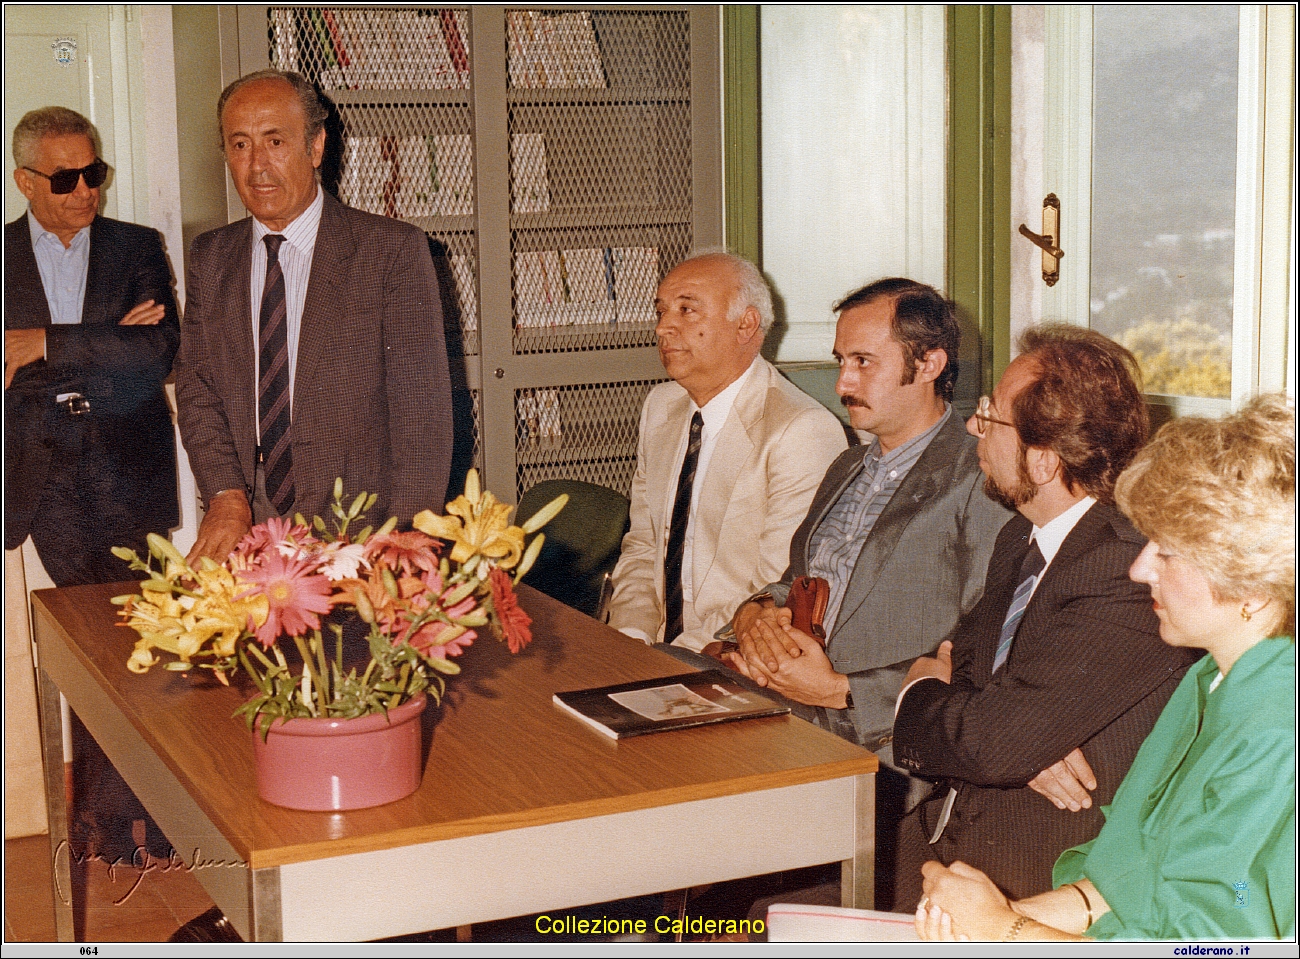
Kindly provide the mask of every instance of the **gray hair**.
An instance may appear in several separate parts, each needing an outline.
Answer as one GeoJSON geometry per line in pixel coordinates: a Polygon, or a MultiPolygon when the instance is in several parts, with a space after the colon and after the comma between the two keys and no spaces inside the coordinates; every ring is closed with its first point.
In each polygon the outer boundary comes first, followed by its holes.
{"type": "Polygon", "coordinates": [[[305,125],[305,146],[309,150],[316,137],[323,128],[329,113],[322,103],[314,87],[300,73],[270,69],[264,69],[244,76],[230,83],[222,92],[217,103],[218,128],[221,148],[225,146],[222,124],[224,108],[229,98],[243,86],[260,80],[275,79],[284,81],[290,85],[297,96],[303,113],[305,125]]]}
{"type": "Polygon", "coordinates": [[[753,307],[759,315],[761,331],[765,334],[770,331],[774,321],[774,311],[771,289],[766,279],[753,263],[722,248],[708,248],[694,253],[681,263],[687,263],[699,260],[714,260],[727,264],[734,273],[738,286],[738,292],[730,305],[728,321],[737,322],[748,308],[753,307]]]}
{"type": "Polygon", "coordinates": [[[18,168],[35,164],[40,150],[40,143],[45,137],[54,136],[81,135],[89,140],[96,155],[101,151],[96,129],[84,116],[70,109],[59,106],[50,106],[27,112],[14,129],[12,147],[15,164],[18,168]]]}

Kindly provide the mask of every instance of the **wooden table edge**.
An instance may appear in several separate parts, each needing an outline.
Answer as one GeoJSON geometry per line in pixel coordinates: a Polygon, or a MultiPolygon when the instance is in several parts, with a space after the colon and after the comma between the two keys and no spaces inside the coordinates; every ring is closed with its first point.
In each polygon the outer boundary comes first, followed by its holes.
{"type": "Polygon", "coordinates": [[[581,802],[444,823],[434,823],[390,832],[378,843],[371,835],[354,840],[344,837],[323,842],[252,850],[248,855],[248,864],[255,869],[279,867],[334,856],[380,851],[404,846],[580,820],[761,791],[875,774],[880,762],[873,753],[864,756],[774,773],[766,773],[707,783],[694,784],[635,794],[614,796],[581,802]]]}

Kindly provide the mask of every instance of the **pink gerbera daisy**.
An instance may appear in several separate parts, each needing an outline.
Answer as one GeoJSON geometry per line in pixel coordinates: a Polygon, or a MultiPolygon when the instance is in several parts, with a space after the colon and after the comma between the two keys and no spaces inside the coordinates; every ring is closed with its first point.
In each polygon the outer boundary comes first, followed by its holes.
{"type": "Polygon", "coordinates": [[[316,542],[307,526],[295,523],[289,518],[271,517],[265,523],[254,526],[236,546],[234,551],[237,555],[255,560],[261,553],[274,549],[280,552],[297,553],[302,546],[316,542]]]}
{"type": "Polygon", "coordinates": [[[410,646],[430,658],[446,659],[447,657],[460,655],[476,638],[476,631],[467,629],[451,640],[439,642],[439,636],[453,628],[447,624],[439,621],[423,625],[408,641],[410,646]]]}
{"type": "Polygon", "coordinates": [[[261,563],[239,573],[240,579],[254,587],[242,593],[241,598],[260,593],[266,596],[269,606],[268,616],[264,624],[256,630],[256,639],[266,648],[270,648],[281,634],[296,636],[320,627],[319,614],[329,612],[332,607],[331,596],[333,585],[328,578],[315,572],[313,563],[299,560],[289,560],[274,551],[266,554],[261,563]]]}

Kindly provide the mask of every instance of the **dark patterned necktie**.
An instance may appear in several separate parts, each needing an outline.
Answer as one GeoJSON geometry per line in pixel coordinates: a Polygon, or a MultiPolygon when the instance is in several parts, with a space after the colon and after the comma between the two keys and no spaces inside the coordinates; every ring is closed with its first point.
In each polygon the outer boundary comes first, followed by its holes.
{"type": "Polygon", "coordinates": [[[264,473],[267,497],[281,516],[292,511],[295,499],[290,430],[291,419],[285,282],[277,251],[286,238],[271,233],[263,238],[267,248],[267,270],[259,317],[259,368],[258,389],[260,446],[259,457],[264,473]]]}
{"type": "Polygon", "coordinates": [[[666,623],[664,641],[671,644],[683,631],[683,604],[682,565],[687,526],[689,521],[692,492],[702,440],[703,415],[697,410],[692,417],[687,449],[679,477],[664,561],[666,623]]]}
{"type": "Polygon", "coordinates": [[[1025,611],[1038,578],[1045,566],[1045,560],[1036,540],[1031,546],[1023,561],[1020,573],[1020,582],[1014,594],[1003,624],[993,666],[994,673],[1005,663],[1014,637],[1025,611]]]}

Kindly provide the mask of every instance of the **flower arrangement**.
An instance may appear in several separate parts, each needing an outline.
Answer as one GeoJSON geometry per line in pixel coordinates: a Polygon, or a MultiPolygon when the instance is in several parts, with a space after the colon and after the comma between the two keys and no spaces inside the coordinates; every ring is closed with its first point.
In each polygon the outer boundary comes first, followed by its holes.
{"type": "Polygon", "coordinates": [[[243,669],[258,690],[239,710],[251,727],[260,720],[264,734],[275,718],[312,717],[348,718],[384,712],[428,690],[438,701],[445,688],[443,677],[461,671],[451,658],[460,655],[486,625],[517,654],[531,639],[530,618],[519,608],[513,587],[535,562],[545,537],[537,531],[563,508],[568,498],[562,494],[521,526],[511,525],[511,508],[480,487],[477,471],[468,471],[464,493],[448,505],[445,517],[424,510],[414,518],[415,531],[397,532],[395,518],[352,534],[350,528],[375,502],[363,492],[344,508],[342,481],[335,481],[332,532],[322,518],[272,519],[253,528],[221,565],[206,558],[194,569],[167,539],[151,534],[146,558],[119,546],[114,553],[148,575],[138,593],[114,598],[124,622],[140,636],[126,665],[141,674],[159,662],[157,651],[174,656],[162,667],[171,670],[209,669],[225,685],[230,673],[243,669]],[[343,625],[322,619],[337,610],[350,610],[368,628],[369,660],[362,669],[343,669],[343,625]],[[291,639],[303,665],[295,670],[280,645],[291,639]]]}

